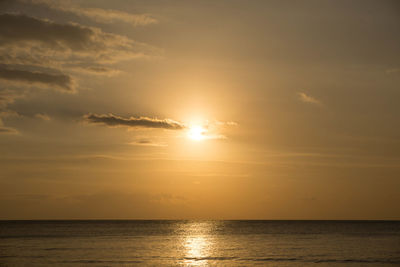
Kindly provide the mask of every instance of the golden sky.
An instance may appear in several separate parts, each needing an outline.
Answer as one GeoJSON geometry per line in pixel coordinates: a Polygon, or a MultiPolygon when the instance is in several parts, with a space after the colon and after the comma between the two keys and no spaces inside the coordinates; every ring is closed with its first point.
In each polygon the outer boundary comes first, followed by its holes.
{"type": "Polygon", "coordinates": [[[112,1],[0,0],[0,219],[400,219],[400,8],[400,2],[393,0],[372,1],[318,0],[292,1],[247,1],[243,0],[197,1],[112,1]]]}

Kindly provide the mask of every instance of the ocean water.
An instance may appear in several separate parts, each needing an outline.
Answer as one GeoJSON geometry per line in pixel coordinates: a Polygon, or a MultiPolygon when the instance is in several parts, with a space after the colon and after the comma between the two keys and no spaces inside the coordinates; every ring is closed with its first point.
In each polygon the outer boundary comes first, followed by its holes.
{"type": "Polygon", "coordinates": [[[0,221],[0,266],[121,266],[292,266],[400,266],[400,222],[378,221],[0,221]]]}

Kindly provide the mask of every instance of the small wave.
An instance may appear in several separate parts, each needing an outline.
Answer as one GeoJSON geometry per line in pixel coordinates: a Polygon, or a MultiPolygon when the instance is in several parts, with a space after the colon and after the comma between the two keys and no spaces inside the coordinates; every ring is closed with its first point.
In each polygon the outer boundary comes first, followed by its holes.
{"type": "Polygon", "coordinates": [[[2,235],[1,234],[0,239],[43,239],[62,238],[66,238],[66,239],[70,238],[81,237],[89,237],[91,236],[78,235],[80,236],[68,235],[69,236],[65,235],[2,235]]]}
{"type": "Polygon", "coordinates": [[[316,260],[311,262],[318,263],[374,263],[393,264],[400,264],[400,259],[319,259],[321,260],[316,260]]]}
{"type": "Polygon", "coordinates": [[[209,260],[222,261],[227,260],[246,261],[290,261],[296,261],[300,259],[294,258],[248,258],[228,257],[186,257],[183,259],[188,260],[201,261],[205,260],[209,260]]]}
{"type": "Polygon", "coordinates": [[[200,261],[207,260],[214,260],[216,261],[221,260],[219,261],[228,260],[234,260],[238,258],[236,257],[186,257],[183,259],[188,260],[200,261]]]}
{"type": "Polygon", "coordinates": [[[0,258],[21,258],[32,259],[36,258],[40,259],[41,258],[45,258],[45,256],[43,255],[0,255],[0,258]]]}
{"type": "Polygon", "coordinates": [[[92,248],[75,248],[67,247],[61,248],[55,247],[51,247],[49,248],[43,248],[43,250],[48,251],[58,251],[73,250],[84,250],[82,249],[86,250],[90,249],[92,248]]]}
{"type": "Polygon", "coordinates": [[[69,261],[64,261],[61,263],[67,263],[86,264],[133,264],[135,263],[140,264],[138,263],[143,263],[143,261],[137,260],[73,260],[69,261]]]}
{"type": "Polygon", "coordinates": [[[256,261],[273,261],[277,262],[286,261],[297,261],[300,259],[294,258],[255,258],[251,259],[245,259],[243,260],[256,261]]]}

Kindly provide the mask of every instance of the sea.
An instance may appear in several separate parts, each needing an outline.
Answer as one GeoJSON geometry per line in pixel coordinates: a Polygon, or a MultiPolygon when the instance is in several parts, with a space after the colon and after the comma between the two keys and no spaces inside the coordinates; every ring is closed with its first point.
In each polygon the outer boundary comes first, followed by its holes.
{"type": "Polygon", "coordinates": [[[65,221],[0,221],[0,266],[280,266],[400,266],[400,221],[254,221],[236,220],[232,221],[160,220],[111,220],[65,221]]]}

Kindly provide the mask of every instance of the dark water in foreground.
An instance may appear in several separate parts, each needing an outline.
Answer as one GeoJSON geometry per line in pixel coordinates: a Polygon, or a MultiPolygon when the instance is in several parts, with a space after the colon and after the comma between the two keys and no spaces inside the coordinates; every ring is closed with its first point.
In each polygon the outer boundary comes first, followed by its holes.
{"type": "Polygon", "coordinates": [[[68,266],[75,265],[110,266],[114,265],[161,266],[250,266],[257,265],[282,266],[400,266],[400,222],[358,221],[0,221],[0,266],[68,266]]]}

